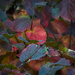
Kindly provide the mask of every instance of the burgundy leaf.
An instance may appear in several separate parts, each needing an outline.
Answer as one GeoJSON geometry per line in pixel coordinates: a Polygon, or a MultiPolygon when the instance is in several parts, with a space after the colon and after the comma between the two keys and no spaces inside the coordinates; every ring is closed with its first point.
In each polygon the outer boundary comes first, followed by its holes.
{"type": "Polygon", "coordinates": [[[55,18],[55,20],[48,24],[48,25],[45,29],[47,32],[56,34],[60,33],[61,34],[65,32],[66,32],[66,30],[68,26],[68,24],[60,20],[56,20],[55,18]]]}
{"type": "Polygon", "coordinates": [[[39,11],[35,10],[35,11],[37,18],[39,18],[41,20],[41,24],[44,28],[47,27],[51,18],[51,11],[49,7],[48,6],[44,6],[41,11],[39,11]]]}
{"type": "Polygon", "coordinates": [[[8,52],[12,51],[12,44],[9,42],[2,42],[1,44],[0,42],[0,47],[4,49],[4,50],[8,52]]]}

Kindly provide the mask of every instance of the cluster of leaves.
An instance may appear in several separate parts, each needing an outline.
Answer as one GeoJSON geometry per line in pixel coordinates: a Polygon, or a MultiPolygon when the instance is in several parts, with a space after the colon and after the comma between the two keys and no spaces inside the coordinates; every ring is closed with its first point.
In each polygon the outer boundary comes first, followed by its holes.
{"type": "Polygon", "coordinates": [[[75,75],[75,67],[74,69],[75,63],[75,0],[0,0],[0,75],[75,75]]]}

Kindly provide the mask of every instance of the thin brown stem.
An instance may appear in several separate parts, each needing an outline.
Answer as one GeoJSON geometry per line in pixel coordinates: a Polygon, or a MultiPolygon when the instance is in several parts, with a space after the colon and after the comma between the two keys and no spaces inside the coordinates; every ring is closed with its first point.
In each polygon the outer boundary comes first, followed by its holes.
{"type": "Polygon", "coordinates": [[[31,31],[33,26],[33,21],[31,24],[31,31]]]}
{"type": "Polygon", "coordinates": [[[56,42],[57,40],[57,39],[55,35],[53,33],[53,36],[55,40],[56,42]]]}
{"type": "Polygon", "coordinates": [[[70,27],[69,25],[70,29],[70,32],[69,30],[70,35],[69,40],[69,50],[71,47],[71,42],[72,30],[72,23],[73,23],[71,19],[70,27]]]}
{"type": "Polygon", "coordinates": [[[31,29],[32,31],[33,26],[33,22],[34,16],[32,18],[31,29]]]}

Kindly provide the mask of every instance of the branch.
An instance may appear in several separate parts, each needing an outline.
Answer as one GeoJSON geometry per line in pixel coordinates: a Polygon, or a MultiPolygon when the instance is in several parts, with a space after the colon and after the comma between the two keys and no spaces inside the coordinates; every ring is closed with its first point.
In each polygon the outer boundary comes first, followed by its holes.
{"type": "Polygon", "coordinates": [[[55,40],[56,42],[57,40],[57,39],[55,35],[53,33],[53,36],[55,40]]]}
{"type": "Polygon", "coordinates": [[[33,22],[31,24],[31,29],[32,31],[33,22]]]}
{"type": "Polygon", "coordinates": [[[75,57],[70,56],[69,54],[63,53],[62,52],[61,57],[65,58],[69,60],[75,61],[75,57]]]}
{"type": "Polygon", "coordinates": [[[71,47],[71,39],[72,31],[72,27],[73,21],[71,19],[70,27],[69,25],[70,29],[70,32],[69,30],[70,35],[69,40],[69,50],[71,47]]]}

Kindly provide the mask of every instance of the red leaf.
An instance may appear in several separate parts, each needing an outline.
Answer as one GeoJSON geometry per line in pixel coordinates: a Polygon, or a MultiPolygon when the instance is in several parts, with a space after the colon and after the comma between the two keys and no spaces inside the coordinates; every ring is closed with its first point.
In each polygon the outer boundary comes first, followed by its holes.
{"type": "Polygon", "coordinates": [[[26,32],[26,34],[30,41],[31,40],[35,40],[40,41],[42,42],[38,42],[38,44],[41,44],[47,41],[46,40],[47,35],[44,29],[45,28],[39,27],[41,26],[37,26],[33,28],[33,31],[29,30],[26,32]],[[41,40],[42,40],[43,41],[41,41],[41,40]]]}
{"type": "Polygon", "coordinates": [[[58,20],[55,19],[55,20],[51,22],[52,25],[55,29],[56,31],[57,29],[58,33],[62,33],[66,32],[66,30],[68,26],[68,24],[62,21],[58,20]]]}
{"type": "Polygon", "coordinates": [[[61,38],[62,37],[62,33],[65,33],[68,26],[68,24],[62,21],[58,20],[55,19],[55,20],[48,24],[48,25],[45,29],[48,33],[49,31],[50,36],[53,37],[51,34],[51,33],[55,34],[56,39],[57,38],[61,38]]]}

